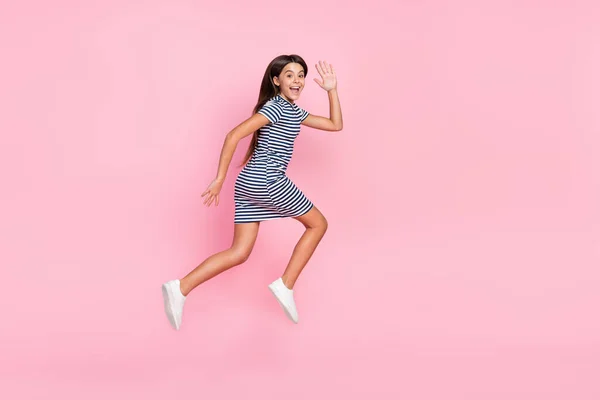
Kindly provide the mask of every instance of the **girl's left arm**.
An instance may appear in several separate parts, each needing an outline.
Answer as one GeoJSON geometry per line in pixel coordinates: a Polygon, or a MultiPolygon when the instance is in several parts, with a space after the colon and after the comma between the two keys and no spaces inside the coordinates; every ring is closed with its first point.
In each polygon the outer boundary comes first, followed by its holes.
{"type": "Polygon", "coordinates": [[[316,66],[317,70],[321,76],[322,82],[318,81],[315,77],[314,81],[322,88],[327,91],[329,99],[330,111],[330,118],[309,114],[301,124],[317,129],[329,131],[339,131],[343,129],[343,122],[341,108],[337,90],[337,79],[334,71],[332,65],[320,61],[316,66]]]}

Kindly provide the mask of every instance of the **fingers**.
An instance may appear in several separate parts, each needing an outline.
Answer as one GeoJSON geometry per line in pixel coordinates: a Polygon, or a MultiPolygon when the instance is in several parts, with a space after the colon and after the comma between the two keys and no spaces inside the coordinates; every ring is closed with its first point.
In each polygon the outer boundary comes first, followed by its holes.
{"type": "Polygon", "coordinates": [[[203,197],[207,194],[210,193],[212,184],[210,185],[209,185],[207,189],[206,189],[204,193],[202,193],[201,197],[203,197]]]}
{"type": "Polygon", "coordinates": [[[204,193],[202,193],[201,197],[205,197],[203,203],[205,205],[209,207],[211,206],[214,201],[216,207],[219,203],[219,194],[215,187],[213,189],[214,183],[214,182],[209,185],[209,186],[204,193]]]}
{"type": "Polygon", "coordinates": [[[319,60],[318,64],[316,64],[317,71],[318,71],[322,78],[324,78],[327,73],[329,72],[327,66],[323,62],[319,60]]]}
{"type": "Polygon", "coordinates": [[[208,207],[210,207],[213,203],[214,202],[216,207],[217,206],[219,205],[219,194],[212,194],[212,193],[204,199],[203,204],[208,207]]]}
{"type": "Polygon", "coordinates": [[[331,64],[327,64],[326,60],[322,61],[319,60],[318,64],[315,64],[316,68],[320,75],[331,74],[333,74],[333,68],[331,64]]]}
{"type": "Polygon", "coordinates": [[[212,193],[210,189],[207,189],[205,193],[201,196],[204,197],[205,194],[209,194],[207,195],[203,202],[204,205],[210,204],[214,195],[212,193]]]}
{"type": "Polygon", "coordinates": [[[322,71],[320,64],[320,60],[318,64],[315,64],[315,68],[316,68],[318,73],[322,76],[323,76],[323,69],[322,71]]]}

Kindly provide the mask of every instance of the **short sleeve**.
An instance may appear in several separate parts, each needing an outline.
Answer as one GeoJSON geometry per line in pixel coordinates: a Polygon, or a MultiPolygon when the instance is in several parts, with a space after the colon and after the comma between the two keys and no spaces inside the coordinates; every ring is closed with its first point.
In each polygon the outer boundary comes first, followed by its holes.
{"type": "Polygon", "coordinates": [[[301,122],[305,120],[308,117],[309,113],[305,110],[299,107],[300,113],[300,120],[301,122]]]}
{"type": "Polygon", "coordinates": [[[275,101],[270,100],[257,112],[267,118],[271,123],[275,123],[280,120],[283,113],[283,110],[281,105],[275,101]]]}

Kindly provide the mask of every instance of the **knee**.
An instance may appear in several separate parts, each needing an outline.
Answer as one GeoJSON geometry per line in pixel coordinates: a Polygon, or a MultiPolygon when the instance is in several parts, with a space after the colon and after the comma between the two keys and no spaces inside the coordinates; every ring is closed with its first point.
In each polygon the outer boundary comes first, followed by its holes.
{"type": "Polygon", "coordinates": [[[323,235],[324,235],[328,228],[328,222],[326,218],[324,217],[322,217],[319,222],[319,223],[314,226],[313,228],[319,232],[323,235]]]}
{"type": "Polygon", "coordinates": [[[239,248],[233,247],[231,248],[233,260],[235,264],[239,264],[243,263],[248,260],[252,250],[251,248],[239,248]]]}

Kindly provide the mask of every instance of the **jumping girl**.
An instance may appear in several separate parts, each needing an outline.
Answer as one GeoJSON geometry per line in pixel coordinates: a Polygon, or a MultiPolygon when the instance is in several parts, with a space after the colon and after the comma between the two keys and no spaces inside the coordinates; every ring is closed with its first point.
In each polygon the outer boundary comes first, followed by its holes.
{"type": "Polygon", "coordinates": [[[299,55],[281,55],[272,60],[266,69],[261,85],[258,100],[252,116],[237,126],[227,134],[222,149],[216,178],[202,195],[206,206],[219,203],[219,196],[233,155],[240,140],[248,135],[254,134],[235,183],[234,194],[235,209],[233,242],[230,248],[209,257],[183,278],[169,281],[162,285],[165,312],[172,327],[176,330],[180,329],[184,304],[187,296],[195,287],[234,266],[244,263],[251,253],[257,237],[261,221],[291,217],[301,222],[306,229],[295,247],[284,274],[268,286],[286,314],[295,324],[299,321],[293,294],[293,288],[300,274],[326,232],[328,224],[324,216],[292,181],[286,175],[287,166],[292,157],[295,140],[299,133],[301,124],[313,128],[328,131],[340,131],[343,126],[342,115],[337,90],[337,80],[332,65],[320,61],[315,66],[322,80],[313,79],[328,94],[330,109],[330,118],[310,114],[295,104],[303,90],[308,69],[304,60],[299,55]]]}

